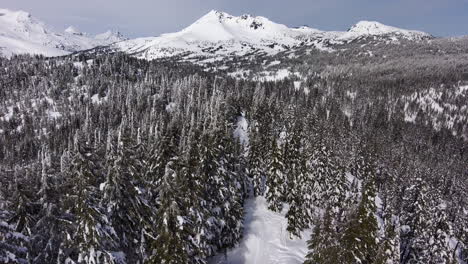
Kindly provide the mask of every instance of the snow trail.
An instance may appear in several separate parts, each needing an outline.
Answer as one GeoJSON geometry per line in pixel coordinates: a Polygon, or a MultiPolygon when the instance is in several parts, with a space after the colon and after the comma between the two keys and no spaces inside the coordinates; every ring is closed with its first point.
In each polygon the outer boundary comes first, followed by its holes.
{"type": "Polygon", "coordinates": [[[291,238],[289,233],[286,231],[287,223],[285,216],[288,208],[286,207],[282,213],[277,213],[268,209],[267,200],[263,197],[249,198],[245,204],[244,236],[240,243],[237,247],[230,250],[225,254],[220,254],[212,258],[209,262],[211,264],[296,264],[303,263],[307,250],[307,241],[310,237],[311,230],[307,230],[302,233],[302,238],[291,238]]]}

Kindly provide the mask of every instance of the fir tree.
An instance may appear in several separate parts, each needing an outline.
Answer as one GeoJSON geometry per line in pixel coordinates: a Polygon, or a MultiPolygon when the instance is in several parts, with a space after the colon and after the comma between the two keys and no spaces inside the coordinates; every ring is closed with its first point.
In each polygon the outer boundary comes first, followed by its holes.
{"type": "Polygon", "coordinates": [[[184,218],[185,212],[183,212],[184,206],[181,199],[182,197],[175,187],[180,183],[180,168],[178,164],[178,157],[173,157],[166,166],[166,170],[159,187],[158,208],[157,214],[155,220],[155,225],[156,235],[152,243],[150,256],[146,263],[176,264],[178,263],[182,264],[189,263],[189,256],[187,250],[187,243],[193,242],[188,239],[186,227],[188,219],[184,218]]]}
{"type": "Polygon", "coordinates": [[[339,263],[338,259],[340,247],[338,243],[338,235],[335,229],[335,222],[333,218],[333,214],[330,208],[327,208],[324,215],[322,220],[318,221],[314,228],[313,232],[310,239],[307,243],[308,245],[308,253],[305,260],[304,264],[310,264],[321,263],[326,264],[339,263]]]}
{"type": "Polygon", "coordinates": [[[435,197],[431,207],[429,210],[432,217],[430,219],[430,227],[431,237],[429,243],[429,254],[428,261],[435,263],[454,263],[454,253],[450,247],[449,241],[453,236],[453,232],[447,216],[446,205],[439,197],[435,197]]]}
{"type": "Polygon", "coordinates": [[[5,221],[8,214],[4,211],[0,211],[0,262],[7,264],[24,264],[29,263],[27,258],[28,254],[28,250],[27,245],[29,241],[29,238],[21,233],[15,231],[14,227],[5,221]]]}
{"type": "Polygon", "coordinates": [[[270,156],[268,165],[267,170],[267,187],[266,198],[269,205],[269,209],[277,212],[281,212],[283,208],[283,204],[285,201],[285,175],[282,152],[280,148],[275,137],[271,141],[271,149],[269,150],[270,156]]]}
{"type": "Polygon", "coordinates": [[[287,180],[286,185],[288,189],[286,200],[289,204],[289,209],[286,215],[288,222],[287,231],[292,235],[299,237],[301,231],[309,227],[311,218],[309,213],[310,205],[306,203],[306,195],[304,192],[306,184],[308,184],[308,168],[306,164],[306,159],[303,154],[302,135],[302,126],[299,122],[296,123],[292,133],[287,143],[285,157],[287,180]]]}
{"type": "Polygon", "coordinates": [[[69,257],[78,263],[113,263],[111,253],[118,245],[117,236],[103,209],[100,206],[100,196],[98,188],[99,182],[103,180],[102,176],[98,174],[98,168],[95,162],[95,154],[89,146],[81,146],[77,141],[72,158],[70,173],[70,185],[72,189],[67,209],[74,213],[74,222],[71,228],[71,232],[67,236],[65,243],[69,248],[73,249],[69,257]]]}
{"type": "Polygon", "coordinates": [[[403,239],[401,254],[401,263],[424,263],[429,260],[429,248],[428,244],[430,240],[429,221],[430,223],[429,215],[427,210],[428,194],[427,184],[417,174],[415,181],[406,192],[404,199],[404,206],[406,207],[402,219],[408,228],[402,234],[402,241],[403,239]]]}
{"type": "Polygon", "coordinates": [[[136,159],[136,149],[126,131],[122,126],[115,141],[111,140],[110,151],[108,154],[107,167],[107,171],[104,181],[100,187],[103,191],[103,195],[101,203],[103,207],[107,209],[109,221],[119,238],[120,249],[124,251],[131,259],[136,258],[134,248],[140,248],[143,242],[141,232],[151,234],[152,226],[151,222],[152,216],[148,202],[145,198],[146,190],[146,182],[142,177],[143,173],[141,165],[136,159]]]}
{"type": "Polygon", "coordinates": [[[390,213],[385,216],[385,230],[384,235],[378,248],[377,254],[374,263],[377,264],[391,264],[400,262],[400,241],[399,232],[400,228],[399,224],[399,220],[395,217],[395,219],[392,219],[392,215],[390,213]]]}
{"type": "Polygon", "coordinates": [[[369,177],[367,182],[363,188],[361,201],[356,211],[349,222],[346,225],[342,235],[340,238],[340,263],[374,263],[375,259],[375,252],[377,251],[378,235],[378,227],[377,220],[375,216],[376,211],[375,200],[376,193],[374,179],[369,177]]]}

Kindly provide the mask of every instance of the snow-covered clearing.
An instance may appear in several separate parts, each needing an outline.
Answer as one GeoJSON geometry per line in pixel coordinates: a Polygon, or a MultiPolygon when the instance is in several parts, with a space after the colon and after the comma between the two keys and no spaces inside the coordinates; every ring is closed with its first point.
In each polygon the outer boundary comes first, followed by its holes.
{"type": "Polygon", "coordinates": [[[255,197],[247,200],[245,206],[244,236],[238,247],[230,250],[224,254],[220,254],[212,258],[209,263],[212,264],[296,264],[303,263],[307,250],[307,245],[306,241],[310,238],[311,230],[307,230],[302,233],[302,239],[296,238],[291,239],[290,234],[286,231],[287,223],[285,216],[287,211],[287,207],[280,213],[273,212],[267,208],[267,200],[263,197],[255,197]]]}

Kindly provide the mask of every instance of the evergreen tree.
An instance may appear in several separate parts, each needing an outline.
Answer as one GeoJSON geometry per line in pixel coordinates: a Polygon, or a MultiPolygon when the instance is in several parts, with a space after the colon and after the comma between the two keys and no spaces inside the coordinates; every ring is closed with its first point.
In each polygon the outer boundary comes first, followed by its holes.
{"type": "Polygon", "coordinates": [[[223,220],[226,224],[221,233],[222,248],[231,248],[241,239],[243,232],[244,209],[243,207],[245,194],[243,188],[243,179],[245,175],[240,167],[244,165],[239,163],[241,162],[239,156],[241,155],[240,146],[232,140],[229,131],[224,131],[221,140],[220,146],[226,146],[218,150],[221,153],[219,167],[221,169],[220,173],[223,177],[223,181],[225,184],[224,200],[221,204],[224,213],[223,220]]]}
{"type": "Polygon", "coordinates": [[[152,226],[151,222],[152,218],[152,212],[145,196],[147,187],[146,181],[142,177],[144,174],[140,162],[136,160],[137,149],[128,135],[128,131],[121,127],[116,140],[111,142],[106,165],[107,171],[104,181],[101,186],[103,193],[101,204],[107,210],[108,220],[118,236],[119,244],[120,249],[131,259],[137,258],[137,251],[132,249],[141,248],[143,241],[142,233],[152,234],[152,226]]]}
{"type": "Polygon", "coordinates": [[[182,197],[176,187],[180,182],[180,170],[178,157],[173,157],[166,166],[166,170],[158,190],[159,195],[158,200],[158,209],[155,220],[155,225],[156,235],[152,244],[151,255],[146,263],[176,264],[178,263],[182,264],[189,263],[189,255],[187,251],[187,244],[193,242],[188,239],[186,227],[188,219],[182,217],[185,213],[183,211],[184,207],[182,197]]]}
{"type": "Polygon", "coordinates": [[[284,168],[282,151],[278,145],[276,138],[271,139],[271,147],[269,151],[270,155],[267,170],[267,187],[266,198],[269,205],[269,209],[277,212],[281,212],[283,208],[283,204],[285,201],[286,190],[285,189],[285,170],[284,168]]]}
{"type": "Polygon", "coordinates": [[[74,216],[74,221],[64,242],[71,251],[68,257],[78,263],[113,263],[113,259],[111,253],[118,245],[117,234],[109,221],[105,212],[100,206],[100,201],[99,184],[103,179],[102,175],[99,175],[99,169],[97,165],[94,151],[88,146],[83,146],[77,142],[75,144],[75,150],[72,157],[69,180],[71,188],[70,199],[67,203],[67,210],[72,212],[74,216]]]}
{"type": "Polygon", "coordinates": [[[315,226],[312,234],[310,240],[308,240],[308,253],[305,260],[304,264],[312,264],[319,263],[328,264],[339,263],[338,257],[339,255],[340,247],[338,243],[338,235],[335,229],[335,222],[333,218],[333,214],[330,208],[327,208],[323,217],[315,226]]]}
{"type": "Polygon", "coordinates": [[[407,227],[402,235],[401,263],[426,263],[429,259],[429,248],[428,244],[430,240],[429,225],[430,220],[427,208],[428,196],[428,191],[426,183],[419,176],[421,172],[419,170],[415,180],[415,181],[405,193],[404,202],[405,210],[402,219],[407,227]]]}
{"type": "Polygon", "coordinates": [[[449,241],[453,236],[453,232],[447,216],[446,205],[439,197],[435,197],[433,203],[429,210],[431,215],[429,225],[430,223],[430,236],[428,252],[429,254],[428,261],[435,263],[454,263],[454,253],[450,247],[449,241]]]}
{"type": "Polygon", "coordinates": [[[28,252],[28,248],[26,247],[30,239],[21,233],[15,231],[14,227],[5,221],[8,214],[4,211],[0,211],[0,263],[11,264],[25,264],[30,262],[27,260],[28,252]]]}
{"type": "MultiPolygon", "coordinates": [[[[375,199],[376,195],[375,184],[372,177],[368,179],[362,191],[361,201],[356,211],[349,222],[346,225],[340,240],[340,263],[374,263],[375,259],[375,252],[377,252],[378,234],[378,227],[377,220],[375,215],[376,211],[375,199]]],[[[372,175],[372,171],[367,173],[372,175]]]]}
{"type": "Polygon", "coordinates": [[[385,218],[385,230],[384,235],[378,248],[377,254],[374,263],[377,264],[391,264],[400,262],[400,241],[399,232],[400,228],[398,219],[392,219],[392,214],[387,214],[385,218]]]}
{"type": "Polygon", "coordinates": [[[299,237],[301,231],[309,227],[311,217],[309,213],[310,205],[305,202],[306,198],[306,194],[304,193],[305,187],[308,183],[309,174],[306,159],[303,154],[302,133],[302,125],[298,121],[295,125],[289,139],[288,140],[285,152],[285,160],[287,177],[287,181],[286,185],[288,189],[286,200],[289,204],[289,208],[286,217],[288,221],[287,231],[292,235],[299,237]]]}
{"type": "Polygon", "coordinates": [[[65,239],[65,234],[69,226],[63,224],[64,219],[72,221],[72,218],[66,216],[66,212],[69,208],[65,206],[64,200],[68,199],[60,194],[65,191],[69,195],[69,188],[66,182],[65,175],[61,171],[59,174],[53,166],[50,153],[46,154],[42,152],[41,173],[41,177],[40,188],[38,193],[41,205],[37,219],[31,232],[33,235],[30,240],[31,245],[30,256],[34,259],[30,260],[35,263],[51,263],[58,262],[58,252],[62,243],[65,239]]]}
{"type": "Polygon", "coordinates": [[[198,129],[194,134],[191,140],[190,148],[184,158],[184,164],[182,168],[182,181],[179,187],[181,193],[186,194],[182,197],[183,203],[187,208],[186,223],[192,223],[189,225],[185,225],[184,228],[187,228],[189,236],[188,240],[193,241],[193,244],[189,243],[188,252],[189,257],[192,263],[204,263],[207,257],[215,254],[217,247],[208,242],[214,239],[209,226],[210,209],[204,195],[206,187],[203,183],[203,178],[200,172],[200,164],[201,160],[199,151],[203,142],[200,142],[200,137],[198,129]]]}

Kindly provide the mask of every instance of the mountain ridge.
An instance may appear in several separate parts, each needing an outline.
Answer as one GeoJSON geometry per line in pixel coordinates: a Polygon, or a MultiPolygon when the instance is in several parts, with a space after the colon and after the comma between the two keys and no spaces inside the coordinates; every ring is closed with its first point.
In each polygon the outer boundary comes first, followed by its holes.
{"type": "Polygon", "coordinates": [[[212,10],[185,28],[178,32],[162,34],[156,37],[138,38],[117,43],[111,46],[114,50],[129,53],[144,59],[156,59],[189,54],[187,58],[196,57],[211,57],[242,56],[253,53],[272,55],[285,50],[305,44],[321,50],[332,51],[330,42],[335,45],[348,43],[360,39],[368,37],[376,37],[389,38],[395,40],[421,41],[432,38],[430,34],[419,31],[402,29],[382,24],[378,22],[361,21],[352,26],[349,31],[326,31],[304,26],[297,28],[292,28],[282,24],[274,22],[265,17],[246,14],[239,16],[234,16],[222,11],[212,10]],[[322,46],[326,42],[330,46],[322,46]]]}
{"type": "Polygon", "coordinates": [[[333,51],[333,46],[352,42],[359,39],[370,37],[388,38],[395,40],[421,41],[432,38],[430,34],[419,31],[402,29],[386,25],[373,21],[361,21],[350,27],[349,31],[324,31],[306,26],[295,28],[274,22],[265,17],[246,14],[239,16],[234,16],[222,11],[212,10],[185,28],[177,32],[163,34],[153,37],[126,39],[118,32],[109,31],[95,36],[91,36],[78,30],[77,28],[70,26],[62,32],[55,31],[44,23],[25,11],[13,11],[6,9],[0,9],[0,54],[7,56],[23,53],[41,54],[47,56],[59,56],[100,46],[107,46],[113,51],[119,51],[131,54],[137,57],[149,60],[183,55],[189,58],[198,57],[211,57],[217,59],[232,56],[241,56],[252,54],[274,55],[278,53],[298,46],[305,45],[325,51],[333,51]]]}
{"type": "Polygon", "coordinates": [[[105,38],[103,34],[95,36],[90,36],[80,31],[74,27],[70,26],[62,32],[54,30],[54,29],[25,11],[14,11],[7,9],[0,9],[0,54],[8,57],[13,55],[26,53],[43,55],[48,56],[59,56],[82,50],[93,48],[97,46],[108,45],[117,41],[126,40],[118,33],[107,34],[105,38]]]}

